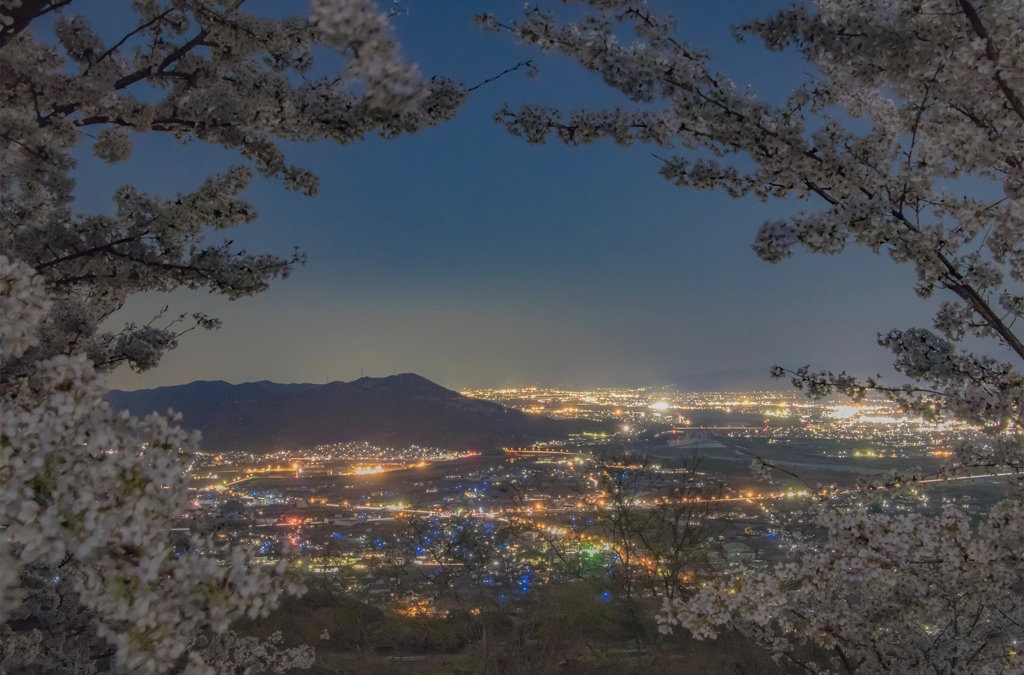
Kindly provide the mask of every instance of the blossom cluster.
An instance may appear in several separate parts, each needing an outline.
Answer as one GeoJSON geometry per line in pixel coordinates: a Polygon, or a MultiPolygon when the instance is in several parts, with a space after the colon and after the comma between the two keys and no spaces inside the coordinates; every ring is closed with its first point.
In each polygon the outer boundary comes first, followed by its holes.
{"type": "Polygon", "coordinates": [[[215,675],[219,672],[238,672],[253,675],[267,673],[275,675],[281,675],[297,669],[308,669],[314,664],[314,649],[307,645],[290,648],[281,648],[283,638],[281,632],[275,632],[264,640],[251,637],[241,637],[230,631],[222,635],[201,636],[193,647],[200,648],[208,665],[202,675],[215,675]]]}
{"type": "Polygon", "coordinates": [[[797,559],[765,572],[752,572],[704,586],[693,598],[666,600],[658,618],[663,632],[681,626],[700,638],[714,637],[726,627],[740,628],[762,640],[781,661],[792,655],[796,646],[812,643],[828,650],[829,658],[820,666],[828,672],[975,673],[1019,673],[1024,662],[1013,646],[1019,639],[1019,627],[1023,617],[1019,601],[1024,523],[1018,495],[996,507],[982,527],[974,527],[967,512],[950,506],[934,517],[920,514],[880,515],[860,506],[820,504],[815,522],[827,530],[827,539],[817,546],[803,546],[797,559]]]}
{"type": "Polygon", "coordinates": [[[395,41],[389,34],[390,28],[387,15],[381,12],[372,0],[341,2],[334,0],[313,0],[312,20],[330,43],[352,54],[351,68],[353,75],[365,77],[367,90],[366,97],[372,105],[386,109],[412,108],[418,100],[426,96],[427,88],[416,65],[404,61],[395,41]]]}
{"type": "MultiPolygon", "coordinates": [[[[0,624],[7,621],[23,599],[19,570],[32,565],[49,569],[72,585],[82,606],[95,615],[97,634],[116,644],[119,666],[133,672],[160,672],[181,658],[192,634],[203,628],[222,633],[235,618],[265,615],[286,589],[282,568],[259,568],[242,548],[230,550],[225,561],[219,560],[212,542],[194,536],[187,551],[173,551],[168,533],[176,517],[187,509],[187,461],[196,439],[156,413],[142,420],[113,412],[106,401],[104,381],[84,355],[59,355],[35,362],[32,376],[4,389],[0,412],[0,513],[4,536],[0,602],[0,624]]],[[[17,327],[35,328],[41,318],[38,296],[11,290],[37,287],[32,269],[0,255],[0,268],[6,272],[3,303],[15,311],[0,316],[0,356],[7,357],[26,345],[17,336],[17,327]]]]}

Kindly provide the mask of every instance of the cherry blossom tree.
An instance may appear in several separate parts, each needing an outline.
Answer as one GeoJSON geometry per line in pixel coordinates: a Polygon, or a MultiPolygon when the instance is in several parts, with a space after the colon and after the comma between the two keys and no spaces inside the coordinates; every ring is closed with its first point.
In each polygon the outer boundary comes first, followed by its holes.
{"type": "Polygon", "coordinates": [[[589,0],[565,22],[558,12],[530,7],[516,20],[486,15],[477,18],[483,28],[511,34],[519,42],[569,57],[623,95],[618,109],[564,111],[539,104],[500,110],[497,120],[532,144],[555,139],[572,146],[609,138],[620,145],[647,144],[661,155],[660,175],[678,186],[723,190],[733,197],[801,199],[805,208],[790,218],[762,223],[753,247],[768,262],[782,261],[798,247],[831,255],[857,244],[915,269],[918,295],[942,299],[932,327],[891,330],[878,338],[911,384],[896,387],[839,373],[775,369],[813,396],[841,393],[859,400],[872,391],[885,392],[912,414],[963,419],[978,430],[959,445],[939,476],[952,477],[978,469],[1007,476],[1005,497],[978,522],[952,505],[935,514],[890,515],[868,509],[870,495],[912,484],[922,476],[892,476],[847,499],[823,498],[814,515],[829,536],[819,546],[809,545],[793,562],[768,572],[708,585],[692,599],[667,601],[662,617],[666,629],[681,624],[699,636],[712,636],[724,625],[738,625],[770,646],[776,655],[810,671],[933,673],[1020,673],[1024,620],[1024,489],[1021,482],[1024,343],[1015,324],[1024,314],[1024,16],[1017,0],[814,0],[736,27],[736,36],[760,39],[769,50],[796,50],[808,61],[807,79],[782,102],[770,103],[712,68],[711,55],[675,38],[675,21],[636,0],[589,0]]]}
{"type": "Polygon", "coordinates": [[[130,28],[111,38],[89,18],[92,8],[69,0],[0,0],[0,476],[0,666],[42,672],[91,672],[109,667],[128,672],[234,672],[264,661],[278,670],[307,663],[309,657],[227,635],[206,658],[188,648],[197,635],[223,634],[235,618],[263,616],[291,586],[281,567],[257,567],[245,549],[215,550],[211,542],[196,534],[184,554],[170,546],[169,525],[186,510],[188,458],[197,440],[157,414],[141,420],[114,413],[105,400],[104,373],[123,363],[138,371],[153,367],[186,329],[216,327],[216,320],[202,315],[108,332],[99,327],[134,293],[201,287],[234,299],[261,291],[303,259],[252,253],[207,237],[257,217],[242,195],[254,174],[279,179],[288,189],[315,194],[317,176],[288,162],[278,142],[328,139],[344,145],[373,133],[392,138],[450,118],[463,100],[464,89],[443,77],[425,80],[399,50],[387,18],[372,0],[314,0],[309,18],[268,18],[246,11],[245,0],[133,0],[122,7],[130,28]],[[88,148],[106,163],[126,161],[140,133],[166,133],[182,143],[207,142],[237,153],[240,164],[205,180],[194,192],[169,197],[146,194],[128,184],[115,191],[113,216],[81,213],[74,210],[76,153],[88,148]],[[329,49],[344,66],[334,73],[319,60],[329,49]],[[245,652],[245,665],[230,655],[245,652]]]}

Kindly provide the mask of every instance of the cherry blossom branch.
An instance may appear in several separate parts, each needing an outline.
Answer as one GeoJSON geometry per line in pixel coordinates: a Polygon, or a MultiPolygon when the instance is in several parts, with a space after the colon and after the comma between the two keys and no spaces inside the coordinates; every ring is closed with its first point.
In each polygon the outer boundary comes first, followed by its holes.
{"type": "Polygon", "coordinates": [[[157,66],[144,68],[117,80],[112,87],[116,90],[120,90],[154,75],[163,73],[166,68],[182,57],[194,48],[203,44],[203,40],[210,34],[204,27],[194,37],[171,52],[157,66]]]}
{"type": "Polygon", "coordinates": [[[137,34],[161,22],[175,10],[171,8],[159,14],[149,21],[142,23],[123,37],[111,47],[105,51],[93,61],[89,63],[83,72],[83,76],[89,73],[93,67],[112,55],[132,37],[137,34]]]}
{"type": "Polygon", "coordinates": [[[87,249],[78,251],[70,254],[39,263],[34,266],[37,272],[42,272],[50,268],[79,258],[93,255],[104,252],[108,252],[114,247],[118,245],[138,240],[146,236],[146,231],[139,234],[126,237],[87,249]]]}
{"type": "Polygon", "coordinates": [[[10,22],[3,22],[3,27],[0,31],[0,47],[4,46],[10,38],[16,35],[29,26],[31,22],[53,11],[70,4],[74,0],[58,0],[54,2],[47,0],[23,0],[20,5],[6,8],[3,14],[10,18],[10,22]]]}
{"type": "Polygon", "coordinates": [[[994,68],[992,77],[996,82],[1001,92],[1019,118],[1024,122],[1024,103],[1010,87],[1002,76],[1000,69],[1000,55],[980,16],[970,0],[957,0],[959,5],[975,33],[985,41],[987,58],[993,63],[994,68]]]}
{"type": "Polygon", "coordinates": [[[472,92],[490,83],[498,80],[506,75],[525,67],[531,69],[532,69],[534,65],[532,59],[520,62],[514,66],[507,68],[499,73],[484,80],[470,87],[466,88],[466,92],[472,92]]]}

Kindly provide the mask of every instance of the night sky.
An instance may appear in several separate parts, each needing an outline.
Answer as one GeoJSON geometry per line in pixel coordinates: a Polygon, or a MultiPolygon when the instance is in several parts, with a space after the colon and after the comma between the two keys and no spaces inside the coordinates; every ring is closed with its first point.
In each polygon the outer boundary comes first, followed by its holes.
{"type": "MultiPolygon", "coordinates": [[[[118,319],[146,320],[165,303],[174,311],[204,311],[224,319],[221,331],[189,333],[158,368],[141,375],[122,369],[111,377],[111,386],[129,389],[214,379],[324,382],[413,371],[448,387],[554,385],[582,387],[675,384],[685,388],[754,387],[772,385],[766,374],[771,364],[887,372],[887,353],[874,342],[879,330],[929,325],[929,304],[915,298],[913,270],[856,248],[834,257],[803,254],[775,266],[757,259],[750,246],[760,222],[798,210],[802,204],[731,199],[727,195],[676,188],[659,177],[652,147],[621,148],[607,142],[580,148],[526,145],[491,120],[501,104],[614,105],[620,101],[598,81],[566,60],[516,46],[507,37],[479,31],[471,23],[480,2],[408,0],[409,13],[396,20],[404,51],[427,74],[446,74],[471,86],[529,57],[542,68],[536,79],[515,72],[474,92],[455,120],[413,136],[341,146],[326,142],[288,147],[291,161],[319,173],[322,191],[314,199],[287,192],[273,181],[258,180],[246,195],[261,213],[258,221],[229,234],[249,251],[288,254],[295,245],[308,252],[309,263],[262,295],[230,302],[200,291],[134,299],[118,319]]],[[[126,181],[165,196],[195,188],[206,175],[240,161],[228,152],[149,134],[137,137],[135,156],[123,164],[107,166],[83,151],[78,168],[80,209],[110,212],[110,194],[126,181]]],[[[771,2],[671,2],[685,16],[679,32],[714,53],[720,69],[772,101],[784,96],[808,66],[793,54],[771,54],[752,41],[737,45],[729,26],[769,10],[771,2]]],[[[490,3],[498,17],[513,17],[521,2],[490,3]]]]}

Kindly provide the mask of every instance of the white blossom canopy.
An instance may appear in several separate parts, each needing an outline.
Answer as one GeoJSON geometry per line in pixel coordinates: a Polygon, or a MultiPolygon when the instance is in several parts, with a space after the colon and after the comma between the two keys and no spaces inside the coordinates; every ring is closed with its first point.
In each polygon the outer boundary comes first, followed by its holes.
{"type": "MultiPolygon", "coordinates": [[[[88,654],[57,654],[72,641],[37,630],[19,632],[7,621],[47,589],[25,584],[32,574],[69,592],[63,612],[79,612],[95,625],[88,629],[114,646],[114,665],[123,672],[234,672],[261,663],[277,672],[309,663],[309,655],[230,636],[214,642],[207,655],[187,649],[200,630],[223,633],[234,618],[263,616],[290,586],[279,567],[256,567],[245,549],[214,552],[213,542],[194,535],[186,552],[174,551],[168,536],[172,521],[187,509],[187,468],[196,440],[158,414],[140,420],[113,413],[107,402],[103,373],[124,362],[138,370],[152,367],[181,334],[183,317],[164,326],[130,325],[116,335],[98,327],[134,293],[199,287],[234,298],[258,292],[303,259],[248,253],[230,243],[207,244],[206,235],[250,221],[257,215],[241,195],[255,172],[310,195],[318,189],[315,175],[289,164],[277,143],[326,139],[343,145],[373,133],[392,138],[450,118],[464,98],[463,88],[441,77],[427,81],[401,54],[385,15],[372,0],[313,0],[310,18],[266,18],[247,12],[244,0],[134,0],[123,7],[134,23],[125,34],[107,42],[73,0],[0,0],[0,478],[0,668],[33,659],[42,671],[89,672],[97,666],[88,654]],[[208,179],[192,194],[149,196],[126,184],[115,192],[113,216],[75,212],[75,150],[87,143],[100,159],[113,163],[129,159],[135,134],[164,132],[182,143],[208,142],[238,153],[240,164],[208,179]],[[340,72],[324,73],[313,58],[329,49],[342,55],[340,72]]],[[[194,314],[195,326],[214,327],[216,320],[194,314]]]]}
{"type": "Polygon", "coordinates": [[[860,399],[873,389],[887,392],[908,411],[932,417],[950,415],[975,425],[979,435],[960,444],[941,476],[977,469],[1009,474],[1006,498],[977,523],[953,506],[936,515],[886,515],[867,509],[868,493],[914,482],[919,476],[897,476],[846,500],[825,499],[816,511],[817,523],[829,533],[825,543],[809,543],[791,565],[703,588],[692,600],[665,602],[664,626],[683,625],[699,636],[712,636],[724,625],[737,622],[796,666],[853,673],[1017,673],[1023,669],[1018,641],[1024,639],[1024,497],[1021,486],[1024,345],[1016,322],[1024,315],[1024,13],[1018,0],[814,0],[738,27],[736,35],[758,37],[770,50],[797,49],[809,63],[806,81],[779,104],[770,104],[711,68],[711,56],[674,37],[676,23],[639,0],[588,0],[572,21],[531,5],[518,20],[479,15],[482,28],[511,34],[517,41],[572,58],[624,97],[616,109],[564,111],[539,104],[501,110],[496,119],[531,144],[555,139],[572,146],[609,138],[620,145],[649,144],[662,155],[661,176],[677,185],[766,199],[798,198],[807,204],[800,214],[762,224],[753,246],[762,259],[777,263],[799,247],[831,255],[858,244],[915,268],[919,295],[946,294],[932,327],[892,330],[878,338],[895,356],[895,367],[915,383],[897,388],[840,374],[776,369],[814,397],[839,392],[860,399]],[[980,354],[963,346],[968,337],[981,346],[980,354]],[[812,642],[820,651],[795,648],[812,642]]]}

